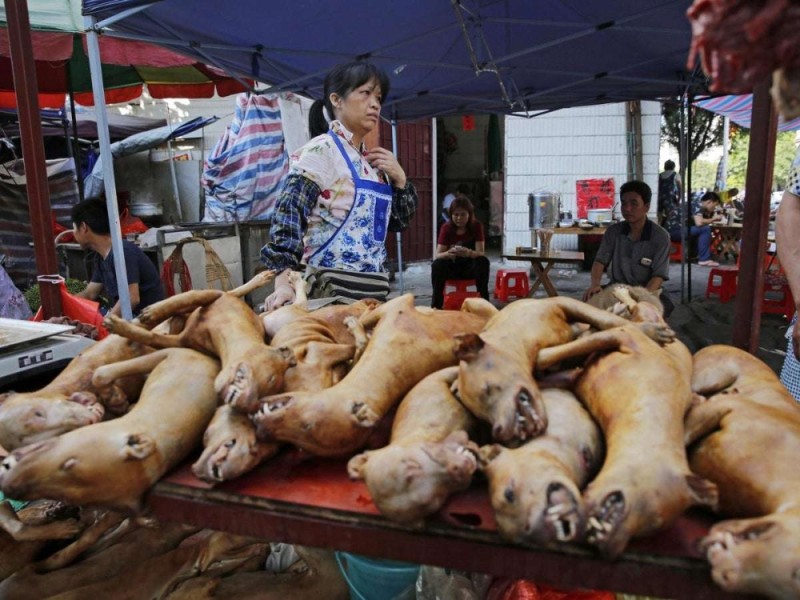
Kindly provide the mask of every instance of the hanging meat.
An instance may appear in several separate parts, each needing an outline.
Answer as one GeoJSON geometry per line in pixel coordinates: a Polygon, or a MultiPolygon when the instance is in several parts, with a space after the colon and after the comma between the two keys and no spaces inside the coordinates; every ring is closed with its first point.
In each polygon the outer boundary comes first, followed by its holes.
{"type": "Polygon", "coordinates": [[[800,116],[800,46],[797,42],[797,32],[800,27],[800,2],[793,0],[696,0],[686,13],[692,24],[693,37],[687,67],[692,69],[699,54],[704,72],[712,78],[710,91],[725,93],[750,93],[755,85],[764,80],[770,73],[774,73],[773,95],[779,110],[786,120],[800,116]]]}

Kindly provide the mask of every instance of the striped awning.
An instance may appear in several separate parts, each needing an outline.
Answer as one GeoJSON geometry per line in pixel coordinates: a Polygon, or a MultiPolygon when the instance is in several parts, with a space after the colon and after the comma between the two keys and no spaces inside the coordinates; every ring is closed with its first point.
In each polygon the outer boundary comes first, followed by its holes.
{"type": "MultiPolygon", "coordinates": [[[[720,115],[729,117],[733,122],[742,127],[749,129],[751,125],[752,103],[752,94],[746,94],[742,95],[731,95],[704,99],[696,101],[694,104],[706,110],[720,115]]],[[[778,131],[791,131],[800,129],[800,117],[794,119],[786,123],[779,115],[778,131]]]]}

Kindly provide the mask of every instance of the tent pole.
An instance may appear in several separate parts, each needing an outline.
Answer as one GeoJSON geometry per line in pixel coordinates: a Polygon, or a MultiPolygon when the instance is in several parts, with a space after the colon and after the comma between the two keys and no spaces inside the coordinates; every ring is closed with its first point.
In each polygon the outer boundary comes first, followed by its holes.
{"type": "MultiPolygon", "coordinates": [[[[58,275],[58,263],[56,257],[40,113],[37,83],[27,4],[26,0],[5,0],[5,6],[8,29],[10,55],[19,116],[26,184],[31,221],[31,230],[34,242],[36,270],[39,275],[58,275]]],[[[62,310],[58,282],[53,278],[49,283],[45,280],[39,282],[44,319],[62,315],[62,310]]]]}
{"type": "Polygon", "coordinates": [[[687,283],[687,301],[691,303],[692,295],[692,279],[691,274],[692,266],[689,258],[689,254],[691,250],[691,241],[690,228],[694,221],[691,212],[692,168],[692,146],[693,126],[692,109],[693,95],[691,90],[687,90],[686,110],[687,116],[687,174],[686,178],[687,202],[687,212],[685,224],[686,230],[684,253],[686,257],[687,283]]]}
{"type": "MultiPolygon", "coordinates": [[[[178,219],[178,223],[183,222],[183,213],[181,203],[177,176],[171,139],[167,139],[167,145],[169,165],[173,189],[173,193],[175,198],[176,212],[178,219]]],[[[167,127],[170,127],[170,132],[174,131],[171,121],[169,107],[168,103],[165,101],[167,127]]]]}
{"type": "Polygon", "coordinates": [[[438,170],[438,162],[437,158],[438,154],[437,139],[437,120],[435,117],[431,119],[431,128],[432,182],[432,231],[433,237],[432,242],[431,259],[435,261],[438,236],[438,170]]]}
{"type": "MultiPolygon", "coordinates": [[[[396,234],[396,239],[397,247],[396,245],[398,264],[398,273],[400,289],[400,295],[404,295],[404,278],[402,260],[402,249],[401,245],[402,235],[399,231],[396,234]]],[[[398,156],[397,133],[397,121],[393,118],[391,122],[392,136],[392,147],[395,157],[398,156]]]]}
{"type": "Polygon", "coordinates": [[[688,238],[687,226],[688,216],[688,200],[690,193],[686,184],[686,165],[687,157],[685,96],[681,96],[680,102],[679,155],[680,174],[682,185],[682,193],[679,199],[681,211],[681,242],[683,251],[681,257],[681,301],[686,302],[690,301],[686,297],[686,268],[690,250],[686,242],[688,238]]]}
{"type": "Polygon", "coordinates": [[[727,116],[723,116],[723,150],[721,176],[721,190],[727,190],[727,185],[728,157],[729,149],[730,127],[730,118],[727,116]]]}
{"type": "Polygon", "coordinates": [[[80,201],[85,200],[84,189],[84,184],[81,171],[80,152],[78,129],[76,112],[75,107],[74,90],[71,73],[68,69],[67,73],[68,85],[68,93],[73,134],[72,144],[75,163],[75,169],[80,201]]]}
{"type": "Polygon", "coordinates": [[[111,154],[108,120],[106,112],[98,36],[94,28],[96,19],[92,17],[85,17],[85,23],[89,62],[95,108],[97,128],[101,157],[106,200],[108,211],[114,263],[122,318],[129,320],[133,317],[123,248],[112,153],[111,154]]]}

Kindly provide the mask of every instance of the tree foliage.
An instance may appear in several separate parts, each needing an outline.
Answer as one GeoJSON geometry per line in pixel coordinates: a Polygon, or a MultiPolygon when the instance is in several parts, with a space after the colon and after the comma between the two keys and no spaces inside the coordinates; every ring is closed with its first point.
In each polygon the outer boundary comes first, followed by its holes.
{"type": "MultiPolygon", "coordinates": [[[[737,187],[741,189],[745,187],[746,183],[747,164],[750,138],[749,130],[743,129],[732,139],[728,162],[728,187],[737,187]]],[[[774,166],[771,189],[776,190],[784,190],[788,182],[788,173],[796,152],[795,132],[785,132],[777,134],[774,166]]]]}
{"type": "Polygon", "coordinates": [[[714,189],[716,181],[717,164],[711,161],[703,160],[696,160],[692,166],[692,187],[695,189],[705,188],[710,190],[714,189]]]}
{"type": "MultiPolygon", "coordinates": [[[[689,160],[693,163],[706,150],[721,144],[723,125],[722,118],[710,112],[695,106],[691,106],[692,133],[689,145],[689,160]]],[[[662,120],[661,131],[662,139],[675,148],[680,157],[680,150],[681,112],[679,102],[669,103],[664,102],[662,106],[662,120]]]]}

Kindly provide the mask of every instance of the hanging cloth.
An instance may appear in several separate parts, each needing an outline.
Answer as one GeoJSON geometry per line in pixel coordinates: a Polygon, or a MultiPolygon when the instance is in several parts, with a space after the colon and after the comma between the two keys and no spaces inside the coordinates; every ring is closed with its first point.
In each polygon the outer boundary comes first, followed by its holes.
{"type": "Polygon", "coordinates": [[[288,172],[289,161],[285,146],[278,95],[239,94],[236,99],[236,108],[233,121],[207,158],[202,182],[205,194],[204,222],[237,222],[269,219],[288,172]]]}

